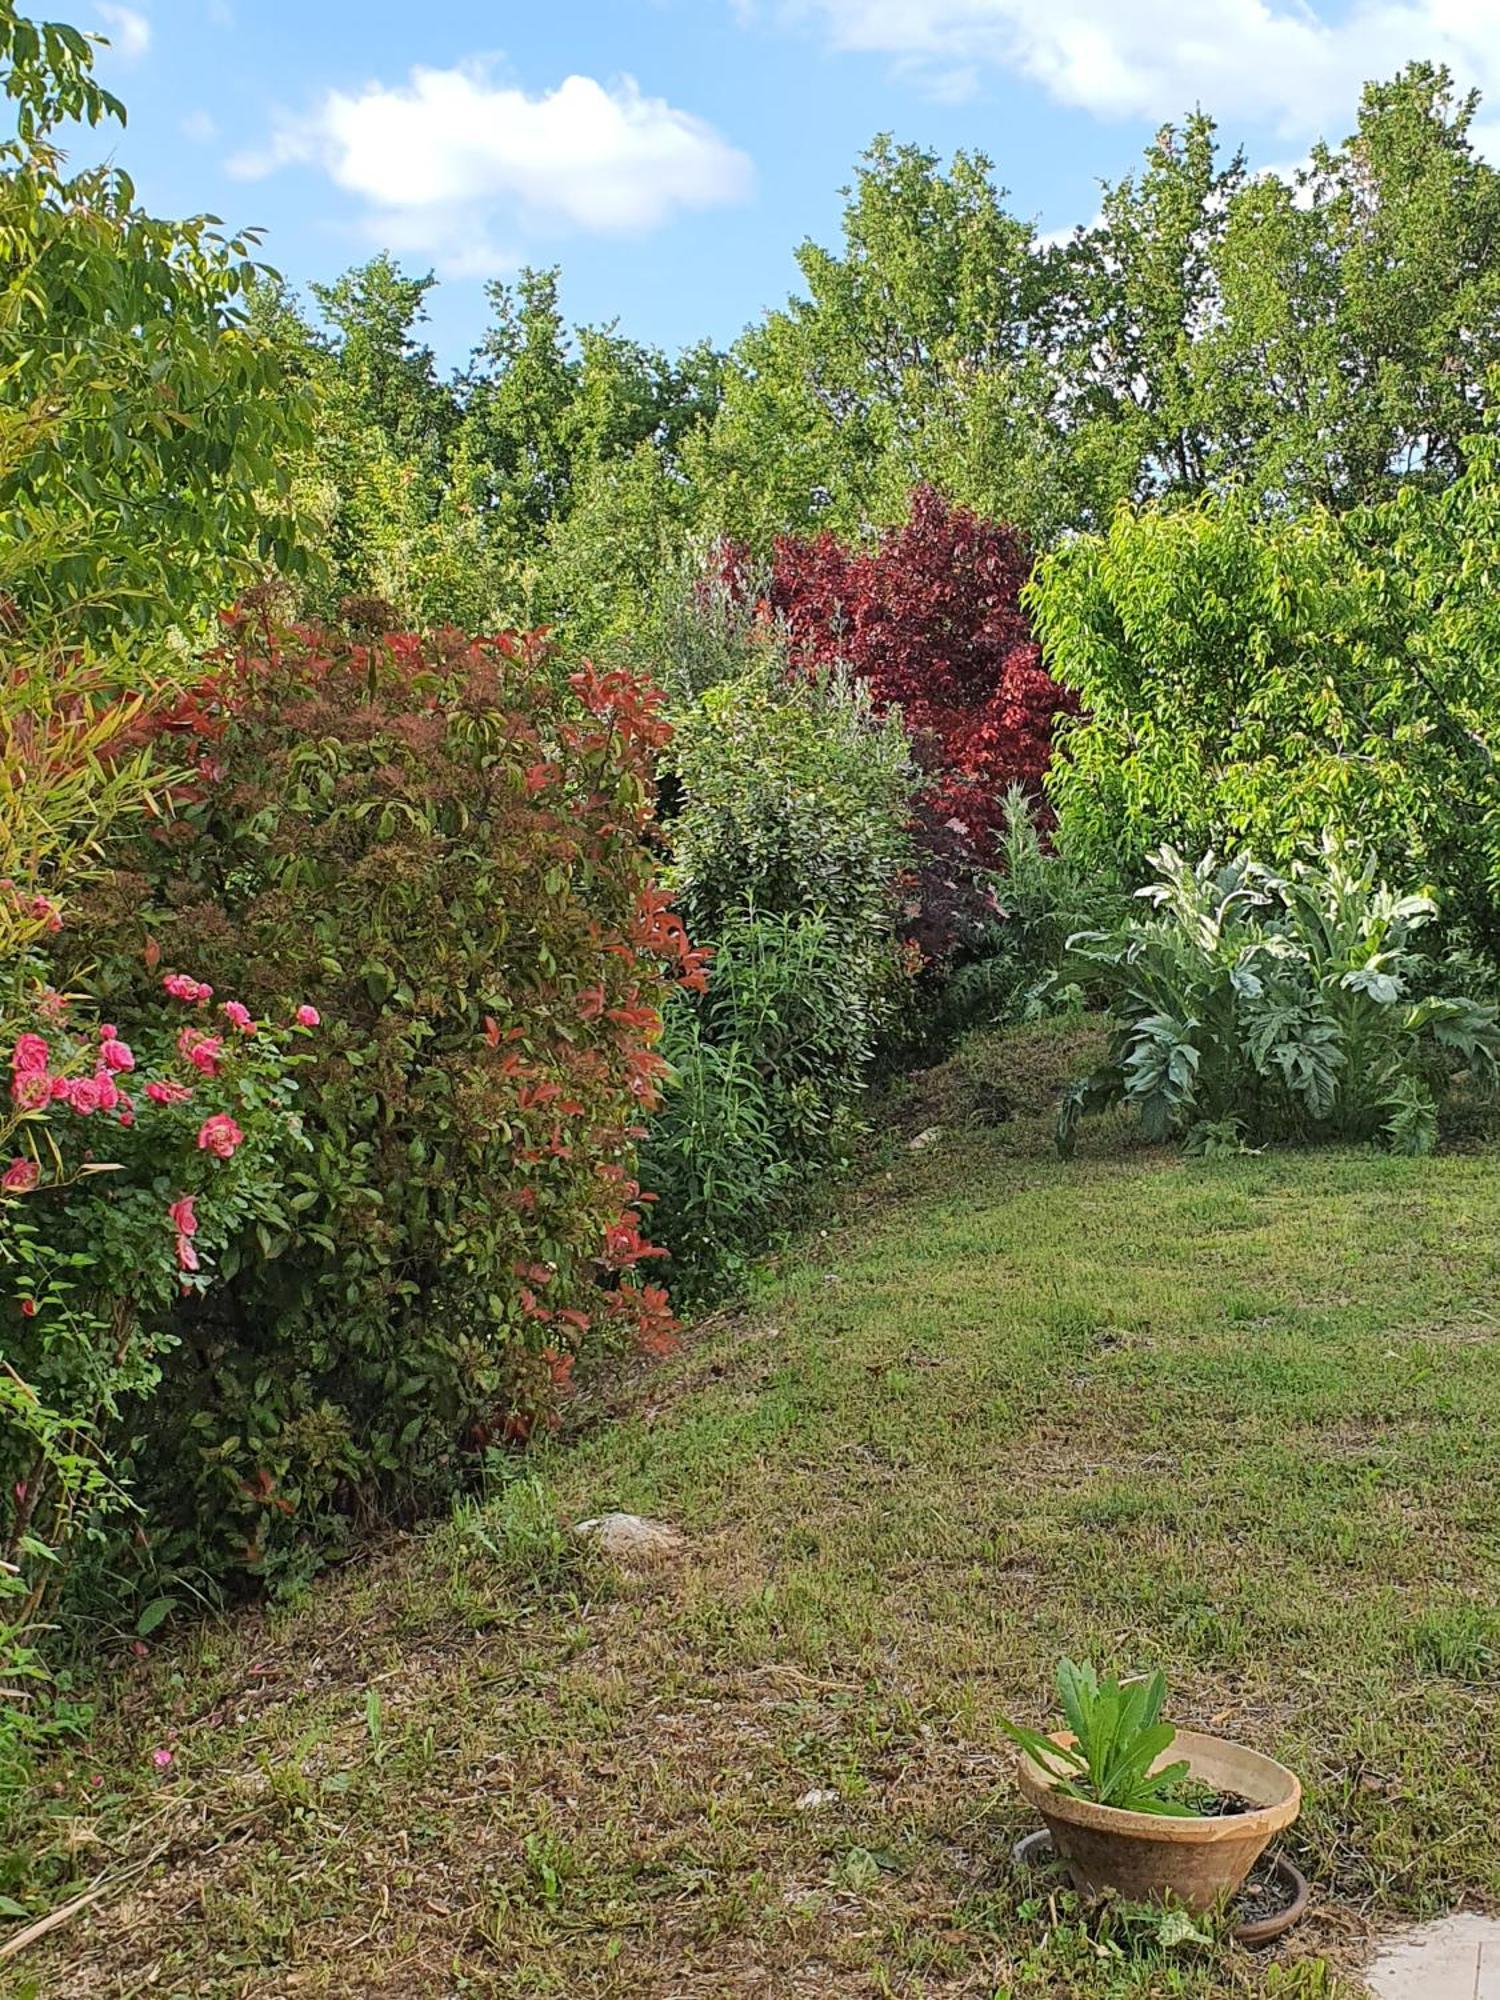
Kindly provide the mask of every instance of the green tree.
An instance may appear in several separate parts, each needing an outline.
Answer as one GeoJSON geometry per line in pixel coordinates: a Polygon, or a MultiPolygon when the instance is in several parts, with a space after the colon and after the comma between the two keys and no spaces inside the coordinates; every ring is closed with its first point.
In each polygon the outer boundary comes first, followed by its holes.
{"type": "Polygon", "coordinates": [[[419,339],[417,328],[426,320],[425,299],[437,281],[432,273],[409,278],[389,254],[382,253],[328,285],[314,284],[309,288],[334,333],[331,350],[336,378],[347,392],[359,417],[378,426],[399,458],[413,461],[435,480],[441,473],[446,441],[460,414],[452,389],[438,381],[434,352],[419,339]]]}
{"type": "Polygon", "coordinates": [[[104,165],[72,173],[56,140],[60,123],[124,122],[124,108],[96,82],[91,39],[64,25],[35,23],[0,0],[0,83],[16,108],[15,135],[0,145],[0,419],[7,435],[0,457],[0,536],[17,555],[6,565],[14,601],[27,620],[52,619],[80,631],[196,629],[266,567],[297,571],[305,559],[288,493],[287,455],[307,420],[304,400],[288,380],[277,345],[249,324],[245,300],[258,275],[254,232],[225,236],[208,216],[166,222],[145,214],[123,169],[104,165]]]}
{"type": "Polygon", "coordinates": [[[1062,395],[1085,518],[1105,519],[1118,500],[1162,491],[1189,496],[1203,492],[1211,476],[1219,443],[1199,350],[1215,315],[1215,261],[1229,213],[1246,179],[1240,154],[1221,166],[1213,122],[1200,111],[1179,128],[1165,125],[1150,144],[1142,171],[1105,190],[1099,224],[1074,236],[1059,270],[1062,395]]]}
{"type": "Polygon", "coordinates": [[[1053,386],[1042,335],[1056,265],[1036,252],[1034,230],[1008,213],[984,155],[959,153],[945,173],[936,154],[881,137],[861,160],[845,209],[842,252],[804,243],[797,256],[808,293],[769,315],[738,342],[725,383],[723,410],[692,464],[711,524],[764,544],[773,533],[826,525],[846,534],[900,517],[911,484],[925,477],[989,512],[1021,517],[1038,504],[1038,482],[1027,474],[1027,449],[1047,420],[1053,386]]]}
{"type": "Polygon", "coordinates": [[[1378,500],[1404,479],[1442,485],[1458,473],[1484,405],[1486,376],[1500,358],[1500,175],[1475,152],[1471,135],[1478,94],[1458,95],[1447,70],[1417,63],[1390,82],[1366,86],[1355,132],[1336,149],[1320,144],[1293,187],[1265,179],[1243,190],[1229,206],[1216,258],[1214,322],[1200,343],[1200,379],[1212,395],[1220,471],[1279,501],[1313,498],[1340,507],[1378,500]]]}

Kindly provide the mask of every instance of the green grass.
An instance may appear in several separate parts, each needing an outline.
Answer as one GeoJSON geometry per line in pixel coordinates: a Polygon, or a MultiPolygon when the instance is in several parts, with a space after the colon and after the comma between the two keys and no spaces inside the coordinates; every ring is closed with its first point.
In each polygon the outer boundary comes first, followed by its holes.
{"type": "Polygon", "coordinates": [[[746,1312],[702,1331],[674,1364],[587,1393],[574,1429],[486,1502],[318,1583],[305,1608],[246,1614],[116,1665],[91,1755],[66,1764],[0,1864],[0,1889],[35,1913],[100,1877],[118,1886],[11,1971],[15,1993],[201,1995],[913,1996],[1101,2000],[1106,1996],[1347,1996],[1361,1945],[1380,1926],[1459,1901],[1500,1905],[1500,1312],[1500,1174],[1488,1153],[1417,1161],[1335,1152],[1205,1163],[1125,1149],[1109,1130],[1067,1166],[1048,1156],[1032,1126],[963,1126],[874,1179],[846,1227],[808,1244],[746,1312]],[[1309,1790],[1289,1847],[1315,1884],[1315,1912],[1276,1955],[1253,1957],[1226,1943],[1167,1952],[1129,1912],[1101,1926],[1013,1879],[1008,1850],[1026,1824],[997,1717],[1045,1718],[1055,1658],[1064,1650],[1121,1670],[1164,1666],[1175,1719],[1232,1733],[1293,1763],[1309,1790]],[[672,1520],[690,1539],[683,1560],[632,1576],[581,1550],[559,1524],[615,1507],[672,1520]]]}

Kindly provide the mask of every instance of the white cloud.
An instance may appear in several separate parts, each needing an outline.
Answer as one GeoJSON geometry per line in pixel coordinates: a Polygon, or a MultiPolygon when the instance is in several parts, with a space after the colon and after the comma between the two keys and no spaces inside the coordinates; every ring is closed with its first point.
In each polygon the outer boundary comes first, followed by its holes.
{"type": "Polygon", "coordinates": [[[127,60],[137,59],[147,53],[151,40],[151,25],[148,19],[136,9],[110,0],[97,0],[97,11],[112,49],[127,60]]]}
{"type": "Polygon", "coordinates": [[[371,82],[356,94],[331,91],[309,117],[280,121],[267,148],[230,160],[231,172],[254,179],[290,164],[313,164],[366,202],[370,231],[394,248],[422,248],[451,270],[478,267],[495,255],[488,233],[497,215],[511,231],[565,227],[605,233],[645,232],[684,210],[710,208],[746,198],[752,182],[751,162],[704,121],[644,93],[628,76],[608,88],[588,76],[570,75],[555,90],[536,96],[497,80],[489,63],[477,61],[446,70],[416,68],[400,87],[371,82]]]}
{"type": "Polygon", "coordinates": [[[1358,0],[1335,16],[1300,0],[782,0],[785,16],[819,20],[837,48],[885,54],[942,78],[964,63],[1008,71],[1040,84],[1058,101],[1101,115],[1158,118],[1177,115],[1200,101],[1217,116],[1262,122],[1289,134],[1307,134],[1351,116],[1359,85],[1368,77],[1389,75],[1414,57],[1447,61],[1460,82],[1500,95],[1500,6],[1493,0],[1358,0]]]}
{"type": "Polygon", "coordinates": [[[200,107],[188,113],[180,120],[180,129],[184,137],[195,143],[204,144],[211,142],[218,136],[218,126],[211,114],[200,107]]]}

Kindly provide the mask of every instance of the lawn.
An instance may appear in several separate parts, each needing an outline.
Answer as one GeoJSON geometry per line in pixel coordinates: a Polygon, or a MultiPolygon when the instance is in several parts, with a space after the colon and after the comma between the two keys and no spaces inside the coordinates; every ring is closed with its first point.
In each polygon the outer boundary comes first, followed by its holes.
{"type": "Polygon", "coordinates": [[[89,1757],[62,1763],[39,1820],[18,1827],[0,1886],[35,1914],[98,1882],[107,1892],[6,1973],[16,1994],[719,1996],[1274,1996],[1303,2000],[1349,1995],[1363,1943],[1407,1913],[1500,1902],[1500,1509],[1500,1175],[1482,1151],[1416,1161],[1336,1151],[1199,1162],[1132,1147],[1108,1128],[1067,1165],[1050,1156],[1036,1120],[965,1124],[964,1088],[993,1112],[1013,1066],[1005,1045],[985,1044],[942,1105],[943,1131],[915,1152],[903,1136],[932,1112],[918,1099],[843,1226],[813,1236],[746,1308],[697,1330],[675,1362],[586,1390],[571,1428],[480,1504],[316,1582],[304,1606],[245,1614],[118,1660],[89,1757]],[[1294,1764],[1310,1794],[1290,1849],[1315,1882],[1315,1911],[1277,1955],[1253,1957],[1228,1944],[1167,1953],[1126,1916],[1091,1932],[1062,1899],[1027,1898],[1007,1859],[1026,1824],[997,1717],[1043,1718],[1060,1651],[1127,1669],[1163,1665],[1176,1720],[1230,1732],[1294,1764]],[[688,1537],[681,1558],[631,1573],[581,1549],[561,1524],[614,1507],[669,1520],[688,1537]]]}

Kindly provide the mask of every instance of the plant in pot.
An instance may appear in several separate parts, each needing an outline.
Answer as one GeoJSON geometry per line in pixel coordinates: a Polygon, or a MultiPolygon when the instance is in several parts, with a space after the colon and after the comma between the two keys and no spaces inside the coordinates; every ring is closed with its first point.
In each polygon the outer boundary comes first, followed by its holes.
{"type": "Polygon", "coordinates": [[[1101,1681],[1091,1664],[1062,1660],[1056,1683],[1068,1727],[1050,1734],[1005,1721],[1002,1726],[1022,1752],[1018,1768],[1019,1789],[1045,1820],[1055,1853],[1079,1890],[1094,1897],[1111,1891],[1132,1901],[1174,1901],[1203,1914],[1237,1892],[1271,1840],[1297,1817],[1302,1791],[1296,1775],[1270,1758],[1225,1739],[1176,1729],[1161,1718],[1167,1688],[1161,1672],[1124,1683],[1113,1677],[1101,1681]]]}

